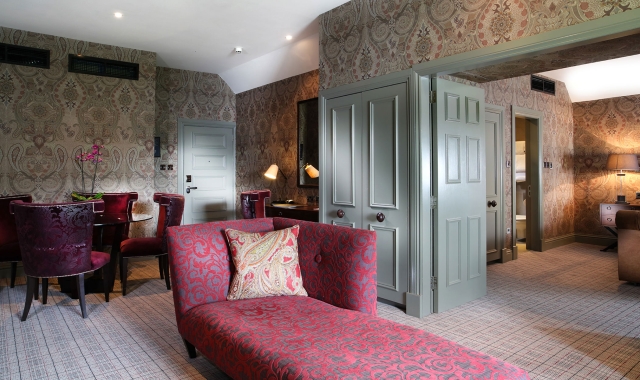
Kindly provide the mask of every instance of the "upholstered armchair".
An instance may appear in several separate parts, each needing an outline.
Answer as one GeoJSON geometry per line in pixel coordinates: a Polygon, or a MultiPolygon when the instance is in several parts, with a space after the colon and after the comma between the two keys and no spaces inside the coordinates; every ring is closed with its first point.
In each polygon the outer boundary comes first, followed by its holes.
{"type": "MultiPolygon", "coordinates": [[[[104,214],[126,214],[131,215],[134,202],[138,200],[138,196],[137,192],[126,192],[124,193],[104,193],[101,199],[105,204],[104,214]]],[[[102,236],[99,235],[100,231],[94,231],[93,241],[98,247],[98,249],[102,249],[102,245],[112,245],[116,228],[115,226],[106,226],[101,229],[102,233],[102,236]]],[[[122,239],[124,240],[128,238],[129,232],[129,225],[127,224],[124,230],[122,239]]],[[[96,195],[94,193],[78,193],[86,197],[87,197],[96,195]]]]}
{"type": "Polygon", "coordinates": [[[151,256],[157,256],[160,261],[159,267],[161,276],[165,278],[167,289],[171,289],[167,254],[166,231],[168,227],[180,225],[182,218],[184,207],[184,197],[179,194],[155,193],[153,198],[155,202],[159,204],[159,212],[156,237],[140,238],[131,238],[122,242],[120,249],[120,274],[123,296],[126,295],[128,259],[132,257],[151,256]]]}
{"type": "MultiPolygon", "coordinates": [[[[92,240],[95,212],[103,212],[105,203],[100,200],[52,204],[37,204],[27,203],[18,200],[10,203],[10,210],[15,216],[16,226],[22,257],[24,271],[27,277],[27,293],[25,305],[21,321],[25,321],[30,309],[35,289],[38,285],[38,279],[42,278],[43,290],[43,304],[47,303],[47,294],[48,278],[72,276],[76,276],[80,305],[83,318],[86,318],[84,283],[84,274],[102,268],[108,273],[110,255],[104,252],[92,251],[92,240]]],[[[104,274],[105,300],[109,302],[109,274],[104,274]]]]}
{"type": "Polygon", "coordinates": [[[10,287],[14,289],[17,270],[17,263],[22,260],[16,230],[15,218],[10,212],[10,203],[15,200],[19,200],[30,204],[33,198],[29,195],[16,195],[12,196],[0,197],[0,262],[10,262],[11,268],[10,287]]]}
{"type": "Polygon", "coordinates": [[[640,211],[626,210],[617,212],[615,221],[618,232],[618,272],[619,280],[623,281],[627,281],[640,284],[640,211]]]}

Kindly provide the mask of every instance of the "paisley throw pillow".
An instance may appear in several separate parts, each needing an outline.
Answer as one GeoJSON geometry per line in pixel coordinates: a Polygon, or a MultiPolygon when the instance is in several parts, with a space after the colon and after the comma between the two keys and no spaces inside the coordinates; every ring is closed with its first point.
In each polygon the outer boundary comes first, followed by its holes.
{"type": "Polygon", "coordinates": [[[297,238],[300,226],[296,225],[290,228],[271,232],[249,233],[227,228],[225,231],[231,250],[232,259],[236,270],[228,292],[227,300],[234,300],[286,295],[308,296],[303,286],[301,272],[298,257],[298,249],[297,238]]]}

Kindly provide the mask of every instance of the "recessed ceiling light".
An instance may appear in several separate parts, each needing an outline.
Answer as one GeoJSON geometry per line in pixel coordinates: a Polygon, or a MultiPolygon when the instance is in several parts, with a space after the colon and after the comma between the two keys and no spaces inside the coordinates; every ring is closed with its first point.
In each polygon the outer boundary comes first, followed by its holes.
{"type": "Polygon", "coordinates": [[[286,40],[292,40],[293,37],[291,35],[287,35],[286,38],[286,40]]]}
{"type": "Polygon", "coordinates": [[[114,15],[116,18],[122,18],[123,16],[124,15],[120,12],[115,12],[114,15]]]}

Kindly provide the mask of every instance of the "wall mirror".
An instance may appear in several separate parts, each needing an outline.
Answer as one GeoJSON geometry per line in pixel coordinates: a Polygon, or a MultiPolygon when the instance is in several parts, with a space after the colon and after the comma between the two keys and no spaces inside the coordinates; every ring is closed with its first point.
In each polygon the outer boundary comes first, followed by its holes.
{"type": "Polygon", "coordinates": [[[298,180],[298,187],[319,187],[319,179],[317,171],[319,167],[319,152],[318,129],[318,98],[314,98],[297,102],[298,120],[298,168],[297,172],[298,180]],[[310,164],[313,168],[307,167],[310,164]]]}

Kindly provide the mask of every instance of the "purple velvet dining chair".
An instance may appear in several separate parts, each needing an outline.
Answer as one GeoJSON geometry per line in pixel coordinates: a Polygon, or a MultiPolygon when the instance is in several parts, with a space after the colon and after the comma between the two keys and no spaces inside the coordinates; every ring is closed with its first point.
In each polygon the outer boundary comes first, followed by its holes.
{"type": "Polygon", "coordinates": [[[11,266],[10,284],[10,288],[14,288],[18,262],[22,261],[20,249],[16,229],[15,218],[10,212],[10,203],[15,200],[19,200],[27,203],[31,203],[32,199],[31,195],[15,195],[11,196],[0,197],[0,262],[10,262],[11,266]]]}
{"type": "MultiPolygon", "coordinates": [[[[138,199],[138,192],[125,192],[123,193],[103,193],[101,200],[104,201],[104,214],[126,214],[131,215],[133,210],[133,205],[138,199]]],[[[94,244],[111,245],[113,244],[116,227],[114,226],[106,226],[99,230],[94,232],[93,240],[94,244]],[[100,232],[102,232],[102,236],[99,236],[100,232]]],[[[129,225],[127,224],[124,229],[122,239],[123,240],[127,239],[129,234],[129,225]]],[[[96,195],[93,193],[84,193],[81,192],[77,194],[87,197],[96,195]]]]}
{"type": "MultiPolygon", "coordinates": [[[[80,306],[83,318],[87,315],[86,311],[84,285],[84,274],[102,268],[107,272],[109,268],[110,255],[104,252],[92,251],[92,238],[95,213],[104,211],[104,202],[100,200],[51,204],[37,204],[14,201],[10,204],[10,210],[14,214],[24,269],[27,279],[27,293],[25,305],[21,321],[25,321],[30,309],[35,289],[38,284],[38,279],[42,278],[43,290],[43,304],[47,303],[47,287],[49,278],[76,276],[80,306]]],[[[109,302],[109,274],[104,274],[105,300],[109,302]]]]}
{"type": "Polygon", "coordinates": [[[120,252],[120,276],[123,296],[126,296],[127,274],[127,266],[128,258],[134,257],[151,256],[157,256],[160,261],[159,267],[161,276],[165,278],[167,289],[171,290],[167,251],[166,232],[168,227],[180,225],[184,209],[184,196],[179,194],[159,193],[155,193],[153,197],[154,201],[159,204],[159,211],[156,237],[136,238],[131,238],[121,243],[120,252]]]}

